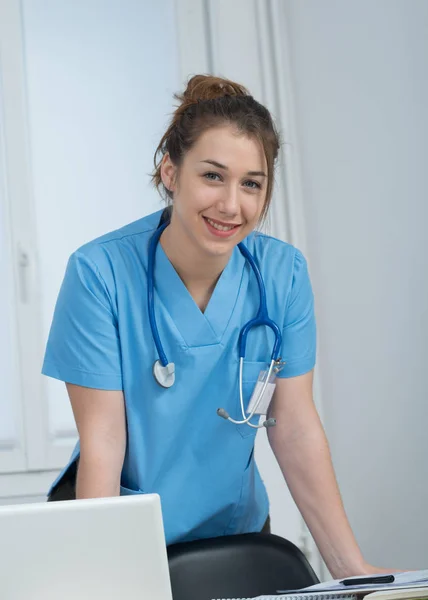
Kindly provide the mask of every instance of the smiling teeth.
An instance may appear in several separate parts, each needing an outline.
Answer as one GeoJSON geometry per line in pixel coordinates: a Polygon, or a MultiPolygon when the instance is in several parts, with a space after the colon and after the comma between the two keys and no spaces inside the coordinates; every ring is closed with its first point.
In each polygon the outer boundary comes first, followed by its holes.
{"type": "Polygon", "coordinates": [[[220,231],[228,231],[232,230],[235,226],[234,225],[228,226],[224,226],[217,223],[208,218],[207,219],[207,220],[211,226],[220,231]]]}

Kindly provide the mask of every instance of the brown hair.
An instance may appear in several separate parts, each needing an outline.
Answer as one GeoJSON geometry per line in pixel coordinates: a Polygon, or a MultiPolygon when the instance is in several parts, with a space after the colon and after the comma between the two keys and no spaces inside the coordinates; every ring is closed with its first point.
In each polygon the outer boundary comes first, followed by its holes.
{"type": "Polygon", "coordinates": [[[167,130],[159,143],[154,156],[154,170],[151,180],[168,202],[172,197],[171,191],[164,187],[161,178],[161,165],[164,155],[168,153],[173,163],[179,167],[186,153],[206,130],[227,123],[234,125],[243,134],[256,138],[262,145],[267,163],[268,179],[265,203],[261,216],[261,220],[266,216],[271,200],[274,176],[274,168],[279,148],[279,137],[269,111],[252,97],[245,87],[227,79],[205,75],[196,75],[190,79],[183,94],[176,94],[175,97],[180,103],[167,130]]]}

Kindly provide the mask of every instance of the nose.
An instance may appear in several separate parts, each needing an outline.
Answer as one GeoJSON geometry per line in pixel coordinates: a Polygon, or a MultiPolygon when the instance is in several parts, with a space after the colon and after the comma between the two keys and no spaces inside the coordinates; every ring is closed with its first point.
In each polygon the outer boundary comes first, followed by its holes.
{"type": "Polygon", "coordinates": [[[239,212],[239,191],[238,187],[233,185],[229,185],[224,189],[224,193],[218,205],[219,212],[230,217],[235,217],[239,212]]]}

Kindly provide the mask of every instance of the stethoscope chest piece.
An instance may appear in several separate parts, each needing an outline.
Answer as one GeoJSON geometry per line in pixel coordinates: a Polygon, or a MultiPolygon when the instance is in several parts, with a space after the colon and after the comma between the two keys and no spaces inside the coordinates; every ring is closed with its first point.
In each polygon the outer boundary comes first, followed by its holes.
{"type": "Polygon", "coordinates": [[[158,359],[153,366],[153,373],[156,380],[158,384],[165,388],[170,388],[174,384],[175,380],[175,364],[170,362],[164,367],[158,359]]]}

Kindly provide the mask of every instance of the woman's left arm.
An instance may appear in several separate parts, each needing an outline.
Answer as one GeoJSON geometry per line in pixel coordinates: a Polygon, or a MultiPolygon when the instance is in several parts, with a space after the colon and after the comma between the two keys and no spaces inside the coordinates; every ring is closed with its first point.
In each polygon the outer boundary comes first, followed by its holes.
{"type": "Polygon", "coordinates": [[[333,468],[327,439],[313,400],[313,371],[303,375],[287,378],[278,378],[275,393],[267,416],[276,418],[277,424],[267,430],[270,444],[294,499],[306,523],[332,576],[338,578],[385,571],[385,569],[376,568],[366,563],[357,544],[345,512],[333,468]]]}

